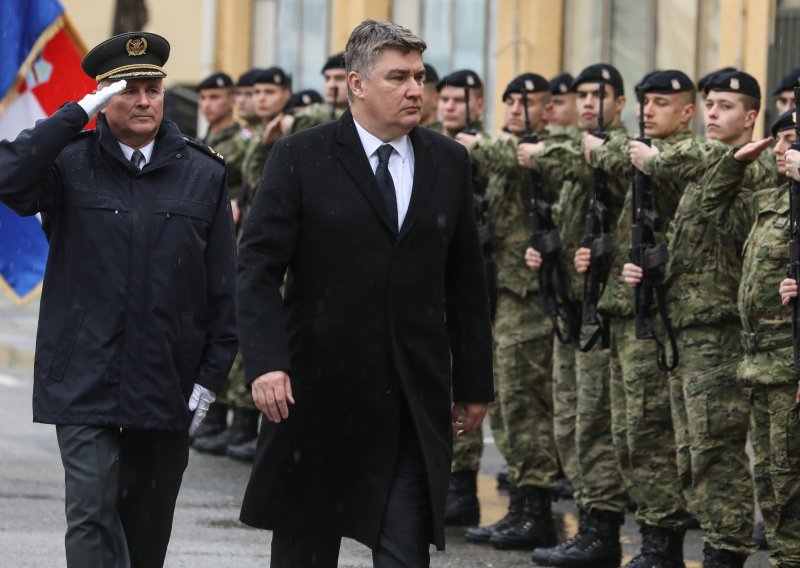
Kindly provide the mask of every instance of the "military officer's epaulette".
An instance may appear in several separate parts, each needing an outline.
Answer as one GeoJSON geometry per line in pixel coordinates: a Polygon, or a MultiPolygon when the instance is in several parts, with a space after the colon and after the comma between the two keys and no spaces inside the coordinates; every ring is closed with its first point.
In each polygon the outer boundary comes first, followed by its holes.
{"type": "Polygon", "coordinates": [[[225,162],[224,157],[219,153],[217,152],[211,147],[199,140],[186,135],[183,135],[184,140],[191,145],[201,150],[205,153],[219,160],[223,165],[225,162]]]}

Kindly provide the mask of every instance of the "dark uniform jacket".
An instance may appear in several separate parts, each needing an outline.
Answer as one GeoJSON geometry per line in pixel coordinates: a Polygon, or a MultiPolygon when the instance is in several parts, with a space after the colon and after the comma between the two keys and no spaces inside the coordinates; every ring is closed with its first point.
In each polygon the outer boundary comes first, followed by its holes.
{"type": "Polygon", "coordinates": [[[251,526],[344,535],[375,547],[393,475],[401,429],[416,431],[424,457],[432,503],[433,543],[444,546],[444,509],[452,451],[451,400],[480,402],[493,400],[490,321],[482,258],[473,214],[468,153],[459,144],[419,126],[410,133],[416,161],[409,210],[397,236],[391,228],[383,199],[354,125],[349,110],[340,120],[298,133],[277,143],[270,156],[241,240],[237,295],[237,312],[248,381],[274,369],[289,371],[295,401],[287,421],[263,423],[255,463],[240,517],[251,526]],[[288,267],[285,303],[278,292],[288,267]]]}
{"type": "Polygon", "coordinates": [[[42,212],[50,247],[40,308],[34,376],[33,412],[35,421],[60,424],[81,424],[149,429],[187,429],[191,416],[186,403],[195,382],[217,392],[226,376],[237,348],[233,301],[235,260],[233,232],[223,164],[196,142],[187,142],[173,123],[165,120],[159,130],[151,159],[141,172],[126,159],[101,114],[95,130],[79,133],[88,116],[77,104],[69,103],[31,130],[24,131],[14,142],[0,141],[0,200],[23,216],[42,212]]]}

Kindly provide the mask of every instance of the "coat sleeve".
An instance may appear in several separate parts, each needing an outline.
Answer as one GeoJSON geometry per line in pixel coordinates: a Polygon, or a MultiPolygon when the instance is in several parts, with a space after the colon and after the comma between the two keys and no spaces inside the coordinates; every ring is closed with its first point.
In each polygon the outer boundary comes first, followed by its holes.
{"type": "Polygon", "coordinates": [[[21,215],[32,215],[47,209],[58,200],[57,189],[59,185],[57,170],[54,164],[59,154],[88,121],[85,111],[76,103],[68,103],[48,118],[37,122],[36,127],[23,131],[14,141],[0,140],[0,201],[21,215]]]}
{"type": "Polygon", "coordinates": [[[234,302],[235,298],[236,254],[232,218],[224,174],[219,190],[218,206],[211,227],[205,255],[207,281],[206,286],[208,298],[208,314],[203,362],[196,382],[218,393],[229,372],[236,354],[238,343],[234,302]]]}
{"type": "Polygon", "coordinates": [[[280,141],[270,153],[254,202],[246,220],[240,244],[237,283],[237,317],[240,333],[240,346],[245,362],[245,377],[248,385],[256,378],[269,371],[280,370],[291,372],[285,310],[280,290],[286,271],[295,249],[300,229],[301,201],[299,185],[295,176],[291,147],[280,141]]]}
{"type": "Polygon", "coordinates": [[[445,283],[446,303],[446,317],[452,358],[453,378],[453,400],[464,402],[490,402],[494,400],[492,360],[492,345],[488,298],[483,262],[473,210],[471,206],[472,198],[470,163],[464,149],[462,184],[459,192],[460,200],[458,223],[448,252],[445,283]]]}

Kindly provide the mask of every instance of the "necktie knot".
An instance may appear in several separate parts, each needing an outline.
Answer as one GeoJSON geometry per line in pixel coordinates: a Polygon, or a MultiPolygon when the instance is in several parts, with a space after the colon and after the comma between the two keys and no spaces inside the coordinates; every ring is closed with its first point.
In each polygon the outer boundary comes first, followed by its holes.
{"type": "Polygon", "coordinates": [[[389,144],[384,144],[377,149],[377,153],[379,161],[379,164],[388,163],[388,162],[393,151],[393,147],[389,144]]]}
{"type": "Polygon", "coordinates": [[[132,154],[130,160],[131,162],[136,168],[141,170],[141,166],[144,161],[144,155],[140,150],[136,149],[132,154]]]}

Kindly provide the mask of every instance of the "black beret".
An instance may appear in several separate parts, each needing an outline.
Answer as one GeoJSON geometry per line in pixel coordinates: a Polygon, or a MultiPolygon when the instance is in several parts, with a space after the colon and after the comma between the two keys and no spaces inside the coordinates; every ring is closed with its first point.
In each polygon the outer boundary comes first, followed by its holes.
{"type": "Polygon", "coordinates": [[[751,75],[742,71],[730,71],[732,72],[716,73],[707,81],[704,91],[706,94],[711,91],[732,92],[750,96],[760,100],[761,96],[760,88],[756,79],[751,75]]]}
{"type": "Polygon", "coordinates": [[[271,67],[260,71],[253,77],[253,84],[273,84],[289,88],[290,86],[290,79],[281,67],[271,67]]]}
{"type": "Polygon", "coordinates": [[[230,76],[225,73],[219,72],[207,77],[198,84],[195,89],[198,92],[205,89],[233,87],[233,82],[230,76]]]}
{"type": "Polygon", "coordinates": [[[315,103],[323,103],[323,98],[317,90],[309,89],[294,93],[293,93],[286,105],[286,109],[292,109],[298,107],[303,107],[315,103]]]}
{"type": "Polygon", "coordinates": [[[438,74],[433,66],[427,63],[424,63],[425,71],[425,76],[424,83],[439,83],[439,78],[438,74]]]}
{"type": "Polygon", "coordinates": [[[331,55],[322,68],[321,73],[333,69],[346,69],[345,54],[344,52],[331,55]]]}
{"type": "Polygon", "coordinates": [[[550,91],[552,95],[561,95],[566,94],[570,91],[570,87],[575,78],[569,73],[563,73],[550,79],[549,84],[550,91]]]}
{"type": "Polygon", "coordinates": [[[792,90],[798,85],[798,79],[800,79],[800,68],[795,68],[784,76],[779,84],[775,88],[772,93],[772,95],[777,95],[783,91],[792,90]]]}
{"type": "Polygon", "coordinates": [[[705,88],[707,84],[711,79],[715,75],[719,73],[729,73],[738,70],[734,67],[724,67],[711,72],[705,75],[698,80],[697,85],[697,89],[701,92],[705,92],[705,88]]]}
{"type": "Polygon", "coordinates": [[[607,64],[594,64],[584,69],[574,80],[571,85],[571,90],[576,91],[578,86],[586,82],[598,83],[602,81],[611,85],[614,89],[616,97],[624,95],[624,83],[621,75],[617,69],[611,65],[607,64]]]}
{"type": "Polygon", "coordinates": [[[465,69],[453,72],[441,79],[436,86],[437,91],[440,91],[445,86],[479,88],[483,86],[483,84],[479,76],[473,70],[465,69]]]}
{"type": "Polygon", "coordinates": [[[108,39],[96,46],[83,57],[81,65],[84,72],[96,81],[144,78],[163,78],[167,76],[163,66],[169,58],[170,46],[166,39],[156,34],[145,32],[127,32],[108,39]]]}
{"type": "Polygon", "coordinates": [[[684,73],[678,70],[665,70],[648,73],[636,87],[636,90],[645,93],[670,94],[691,91],[696,87],[691,79],[684,73]]]}
{"type": "Polygon", "coordinates": [[[264,70],[261,69],[253,68],[240,75],[237,81],[235,86],[240,87],[249,87],[253,86],[255,77],[264,70]]]}
{"type": "Polygon", "coordinates": [[[513,79],[507,86],[502,96],[503,102],[510,94],[517,93],[522,93],[523,89],[527,92],[545,92],[549,93],[550,89],[549,83],[543,76],[533,73],[524,73],[513,79]]]}
{"type": "Polygon", "coordinates": [[[777,133],[787,130],[795,128],[795,110],[793,109],[782,114],[773,124],[771,128],[771,133],[773,137],[777,137],[777,133]]]}

